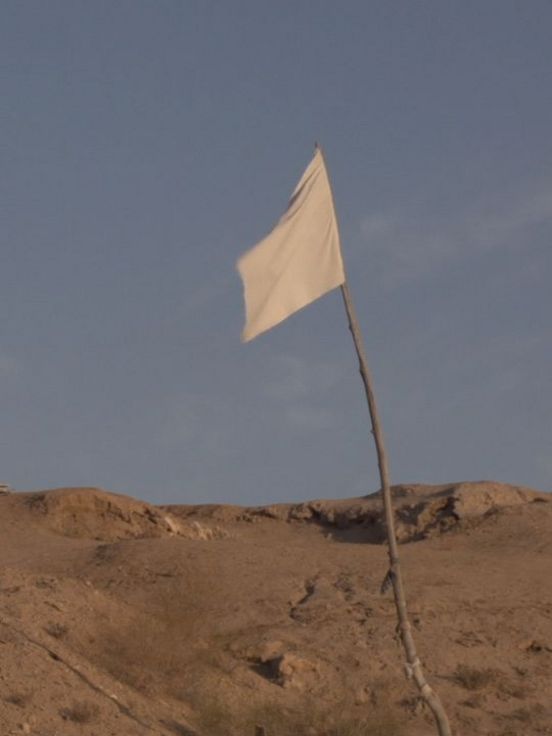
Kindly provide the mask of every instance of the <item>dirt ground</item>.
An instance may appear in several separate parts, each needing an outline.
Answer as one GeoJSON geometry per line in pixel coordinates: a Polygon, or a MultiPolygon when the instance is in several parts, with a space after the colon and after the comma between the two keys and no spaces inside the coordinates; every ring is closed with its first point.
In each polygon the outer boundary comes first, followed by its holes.
{"type": "MultiPolygon", "coordinates": [[[[427,736],[436,733],[432,717],[412,682],[406,678],[391,592],[379,592],[388,565],[380,496],[254,508],[227,506],[155,506],[93,488],[0,494],[0,736],[31,734],[38,736],[223,736],[427,736]]],[[[430,486],[398,486],[394,488],[402,564],[413,631],[426,676],[444,702],[456,736],[530,736],[552,734],[552,495],[497,483],[483,482],[430,486]]]]}

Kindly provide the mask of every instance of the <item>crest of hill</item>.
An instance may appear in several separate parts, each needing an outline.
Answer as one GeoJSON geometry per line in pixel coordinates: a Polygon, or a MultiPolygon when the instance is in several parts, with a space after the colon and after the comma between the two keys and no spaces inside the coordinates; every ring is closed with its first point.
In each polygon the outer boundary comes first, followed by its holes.
{"type": "Polygon", "coordinates": [[[149,539],[176,535],[192,539],[208,539],[225,534],[216,528],[207,528],[194,521],[181,521],[172,516],[170,512],[128,496],[117,494],[93,487],[66,487],[37,492],[9,494],[3,498],[5,517],[11,505],[12,517],[28,521],[47,530],[66,537],[112,542],[128,539],[149,539]]]}
{"type": "MultiPolygon", "coordinates": [[[[536,503],[546,503],[552,500],[550,494],[524,487],[489,481],[477,481],[437,485],[411,484],[396,485],[392,488],[397,524],[397,535],[400,542],[415,541],[467,525],[472,525],[504,510],[536,503]]],[[[370,543],[383,543],[386,538],[381,492],[362,497],[337,500],[316,500],[293,504],[278,504],[251,508],[223,505],[185,506],[165,506],[170,513],[179,518],[196,517],[213,520],[222,524],[243,521],[253,522],[266,518],[292,523],[312,523],[334,531],[346,541],[353,536],[349,541],[362,541],[370,543]]]]}
{"type": "MultiPolygon", "coordinates": [[[[3,497],[3,503],[12,506],[16,515],[64,537],[91,539],[110,542],[127,539],[156,538],[174,535],[206,540],[228,536],[230,527],[241,522],[256,522],[269,519],[291,524],[311,523],[343,535],[343,541],[360,541],[377,544],[386,541],[381,493],[358,498],[335,500],[316,500],[292,504],[279,504],[252,508],[229,505],[185,505],[155,506],[127,496],[92,487],[81,488],[61,488],[38,492],[8,494],[3,497]]],[[[401,542],[415,541],[460,527],[467,523],[472,525],[506,509],[551,501],[549,494],[523,487],[487,481],[434,485],[410,484],[393,486],[397,525],[397,536],[401,542]]]]}

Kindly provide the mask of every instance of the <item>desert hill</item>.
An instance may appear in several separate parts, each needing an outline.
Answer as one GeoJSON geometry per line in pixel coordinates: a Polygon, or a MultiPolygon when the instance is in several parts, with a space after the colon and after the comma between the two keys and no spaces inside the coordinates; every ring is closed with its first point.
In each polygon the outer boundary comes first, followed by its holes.
{"type": "MultiPolygon", "coordinates": [[[[93,488],[65,488],[34,493],[0,493],[0,736],[28,733],[43,736],[241,735],[420,736],[435,733],[431,718],[413,685],[405,679],[392,596],[379,593],[387,562],[380,495],[334,501],[324,500],[250,508],[217,505],[156,507],[131,498],[93,488]]],[[[489,481],[435,486],[405,485],[394,488],[401,553],[411,619],[426,674],[444,702],[458,736],[529,736],[552,733],[552,495],[489,481]]]]}

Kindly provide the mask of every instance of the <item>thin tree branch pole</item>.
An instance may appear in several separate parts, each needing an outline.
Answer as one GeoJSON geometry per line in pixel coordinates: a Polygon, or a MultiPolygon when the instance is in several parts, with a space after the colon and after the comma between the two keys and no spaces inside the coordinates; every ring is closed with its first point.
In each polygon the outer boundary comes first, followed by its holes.
{"type": "Polygon", "coordinates": [[[437,694],[426,681],[416,649],[408,616],[404,589],[402,579],[395,528],[387,459],[379,417],[372,384],[372,380],[365,354],[362,337],[352,302],[347,282],[346,280],[341,289],[350,329],[358,358],[360,374],[363,382],[368,403],[378,460],[388,540],[388,553],[390,566],[388,575],[392,584],[401,637],[407,660],[406,669],[408,676],[413,678],[423,697],[433,712],[438,730],[439,736],[451,736],[451,730],[445,710],[437,694]]]}

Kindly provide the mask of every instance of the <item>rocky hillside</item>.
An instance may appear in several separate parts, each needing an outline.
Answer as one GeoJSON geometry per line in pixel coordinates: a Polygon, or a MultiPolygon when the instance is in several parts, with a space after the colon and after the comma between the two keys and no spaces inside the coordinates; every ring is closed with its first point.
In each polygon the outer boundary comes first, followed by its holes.
{"type": "MultiPolygon", "coordinates": [[[[0,493],[0,735],[30,734],[41,736],[142,736],[147,734],[217,736],[302,736],[426,736],[434,732],[432,718],[405,674],[391,593],[382,596],[379,589],[387,567],[381,500],[377,494],[362,498],[245,508],[233,506],[155,506],[93,488],[70,488],[31,493],[0,493]]],[[[552,495],[497,483],[481,482],[433,486],[407,485],[394,487],[399,537],[411,619],[426,674],[446,705],[456,734],[467,736],[530,736],[552,732],[552,495]]]]}

